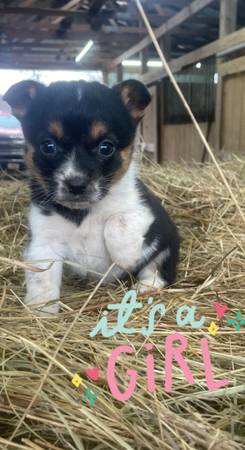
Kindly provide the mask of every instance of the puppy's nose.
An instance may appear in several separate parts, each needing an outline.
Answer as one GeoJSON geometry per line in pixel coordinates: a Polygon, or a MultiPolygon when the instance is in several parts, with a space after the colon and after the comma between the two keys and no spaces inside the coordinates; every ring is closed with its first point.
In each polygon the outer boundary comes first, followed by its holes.
{"type": "Polygon", "coordinates": [[[65,181],[66,185],[67,188],[70,193],[75,195],[84,193],[85,190],[87,186],[87,180],[83,178],[85,177],[74,176],[74,177],[67,178],[65,181]]]}

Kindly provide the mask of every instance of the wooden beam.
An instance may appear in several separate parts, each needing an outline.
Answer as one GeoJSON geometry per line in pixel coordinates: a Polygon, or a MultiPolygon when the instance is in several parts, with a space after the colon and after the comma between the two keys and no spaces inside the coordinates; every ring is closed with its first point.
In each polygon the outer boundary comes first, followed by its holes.
{"type": "MultiPolygon", "coordinates": [[[[112,33],[125,34],[130,35],[130,42],[134,37],[134,41],[140,35],[145,35],[146,33],[145,27],[130,26],[108,25],[103,25],[100,32],[93,32],[89,24],[82,23],[78,25],[73,23],[72,27],[67,32],[88,33],[94,33],[95,36],[103,32],[105,36],[112,33]]],[[[42,22],[34,23],[30,24],[30,28],[27,29],[31,32],[37,30],[50,32],[51,31],[56,32],[59,28],[52,24],[41,21],[42,22]]]]}
{"type": "Polygon", "coordinates": [[[149,58],[148,57],[148,50],[147,48],[143,50],[142,49],[141,56],[141,61],[142,65],[141,70],[142,75],[148,72],[148,69],[147,62],[149,58]]]}
{"type": "Polygon", "coordinates": [[[123,67],[121,64],[117,66],[117,82],[120,83],[123,81],[123,67]]]}
{"type": "MultiPolygon", "coordinates": [[[[244,43],[245,39],[245,27],[229,35],[219,39],[213,42],[198,49],[188,53],[178,58],[174,59],[170,61],[170,66],[173,72],[177,72],[181,70],[186,66],[193,64],[196,62],[217,54],[218,53],[234,46],[244,43]]],[[[148,73],[141,77],[141,80],[146,84],[150,84],[155,82],[161,79],[166,77],[167,75],[164,69],[159,69],[148,73]]]]}
{"type": "MultiPolygon", "coordinates": [[[[17,27],[5,26],[7,25],[1,27],[1,32],[5,33],[8,38],[25,39],[33,39],[44,40],[55,39],[59,42],[65,41],[69,39],[72,40],[76,40],[81,42],[83,39],[87,41],[92,35],[95,36],[95,33],[90,31],[87,25],[82,25],[80,32],[68,30],[65,37],[60,39],[56,37],[57,28],[52,28],[48,30],[42,30],[35,27],[35,30],[30,30],[23,27],[15,26],[17,27]]],[[[97,34],[101,36],[101,33],[97,34]]]]}
{"type": "Polygon", "coordinates": [[[235,31],[236,30],[237,22],[237,0],[220,0],[220,24],[219,33],[220,37],[222,37],[235,31]]]}
{"type": "MultiPolygon", "coordinates": [[[[29,7],[30,5],[30,8],[33,4],[33,0],[24,0],[26,1],[21,1],[19,6],[24,7],[29,7]]],[[[19,16],[15,16],[17,17],[13,17],[11,21],[11,24],[16,24],[19,20],[20,19],[19,16]]]]}
{"type": "MultiPolygon", "coordinates": [[[[48,51],[47,49],[24,49],[26,48],[19,49],[15,49],[10,51],[6,49],[2,50],[0,47],[0,54],[1,58],[6,57],[14,58],[20,56],[29,56],[33,58],[42,58],[43,62],[48,62],[51,58],[53,61],[58,60],[66,60],[75,61],[75,57],[77,56],[78,52],[73,50],[66,52],[61,50],[57,51],[52,49],[52,51],[48,51]]],[[[94,51],[90,56],[89,61],[93,59],[96,54],[97,61],[100,62],[110,61],[114,55],[105,51],[99,52],[94,51]]]]}
{"type": "Polygon", "coordinates": [[[237,74],[243,72],[245,72],[245,56],[243,56],[236,59],[223,63],[220,64],[220,73],[222,77],[230,75],[237,74]]]}
{"type": "Polygon", "coordinates": [[[146,31],[144,27],[128,26],[116,26],[110,25],[112,26],[107,25],[103,25],[102,28],[102,32],[106,33],[105,34],[110,33],[127,34],[134,35],[138,37],[137,35],[146,33],[146,31]]]}
{"type": "Polygon", "coordinates": [[[30,49],[34,48],[43,49],[58,50],[56,51],[63,50],[67,50],[67,52],[74,50],[78,51],[81,47],[81,43],[70,41],[72,42],[60,43],[59,41],[55,40],[51,42],[53,43],[46,43],[34,42],[30,43],[22,42],[21,41],[17,42],[2,44],[0,46],[0,51],[4,50],[13,51],[17,48],[20,49],[30,49]]]}
{"type": "Polygon", "coordinates": [[[88,71],[93,70],[100,71],[102,66],[99,64],[85,64],[85,63],[81,66],[74,64],[70,62],[58,62],[60,61],[53,62],[49,62],[49,63],[37,61],[33,62],[32,60],[24,60],[20,56],[20,59],[12,61],[7,60],[7,61],[1,59],[0,64],[0,69],[8,69],[29,70],[27,69],[34,70],[54,70],[88,71]]]}
{"type": "MultiPolygon", "coordinates": [[[[190,5],[184,8],[178,13],[171,18],[161,26],[155,30],[155,34],[158,39],[168,32],[181,24],[195,14],[196,14],[209,5],[215,1],[213,0],[194,0],[190,5]]],[[[142,40],[137,44],[122,54],[114,60],[112,62],[110,65],[111,68],[114,68],[124,60],[129,58],[133,56],[138,53],[151,44],[151,40],[148,36],[142,40]]]]}
{"type": "MultiPolygon", "coordinates": [[[[44,31],[51,34],[51,32],[55,33],[59,30],[59,26],[55,25],[51,24],[53,23],[46,22],[46,19],[38,22],[31,22],[28,26],[28,30],[30,35],[33,33],[31,32],[44,31]]],[[[70,32],[70,31],[78,33],[87,33],[91,32],[91,27],[86,23],[82,23],[78,24],[74,23],[67,31],[70,32]]],[[[15,29],[22,30],[23,30],[23,25],[21,28],[18,24],[15,29]]]]}
{"type": "Polygon", "coordinates": [[[102,75],[103,73],[103,83],[107,85],[109,85],[109,74],[107,70],[103,68],[102,75]]]}
{"type": "MultiPolygon", "coordinates": [[[[117,12],[116,17],[121,20],[130,21],[135,21],[139,19],[138,12],[136,11],[135,13],[125,12],[117,12]]],[[[162,23],[163,21],[163,17],[158,15],[159,14],[151,13],[146,14],[148,15],[149,20],[153,23],[157,22],[158,24],[159,22],[162,23]]],[[[171,13],[169,10],[169,13],[165,19],[167,18],[168,19],[173,16],[173,10],[171,13]]]]}
{"type": "Polygon", "coordinates": [[[158,3],[164,3],[163,10],[165,6],[165,5],[169,7],[175,7],[182,8],[186,6],[190,3],[190,0],[162,0],[158,3]]]}
{"type": "Polygon", "coordinates": [[[7,7],[3,8],[0,8],[1,15],[2,14],[12,14],[17,15],[21,14],[26,15],[50,16],[67,17],[80,18],[84,18],[86,12],[80,11],[66,10],[60,9],[42,8],[28,7],[30,8],[22,7],[7,7]]]}
{"type": "MultiPolygon", "coordinates": [[[[221,38],[236,30],[237,22],[237,0],[220,0],[220,6],[219,29],[219,34],[220,38],[221,38]]],[[[222,59],[217,59],[218,85],[217,84],[216,95],[215,120],[215,141],[216,147],[219,151],[222,144],[222,138],[221,134],[222,130],[223,104],[223,94],[224,90],[223,79],[220,69],[220,64],[222,61],[222,59]]]]}
{"type": "MultiPolygon", "coordinates": [[[[9,28],[5,27],[1,27],[1,31],[5,33],[8,38],[21,40],[27,39],[31,39],[41,41],[53,40],[59,43],[65,42],[63,43],[65,44],[70,41],[76,41],[81,44],[83,41],[86,42],[91,39],[95,42],[104,42],[110,44],[115,41],[115,43],[121,43],[124,48],[128,43],[129,40],[131,43],[135,42],[136,35],[127,36],[127,40],[125,40],[125,35],[120,33],[117,28],[110,29],[109,33],[88,31],[80,32],[67,31],[66,35],[61,38],[57,38],[55,29],[48,32],[40,30],[34,30],[30,31],[22,28],[9,28]]],[[[120,50],[120,44],[119,47],[120,50]]]]}
{"type": "MultiPolygon", "coordinates": [[[[44,54],[51,55],[58,54],[58,55],[62,54],[68,56],[74,57],[78,54],[81,49],[81,45],[75,44],[71,45],[67,44],[61,44],[57,45],[56,43],[52,44],[27,43],[17,42],[10,45],[6,44],[0,46],[0,54],[7,54],[5,53],[14,54],[22,53],[39,54],[44,54]]],[[[112,59],[115,56],[117,49],[112,46],[108,52],[108,45],[99,45],[101,46],[95,44],[91,53],[92,55],[96,54],[99,58],[103,58],[107,61],[112,59]]]]}
{"type": "Polygon", "coordinates": [[[3,48],[0,45],[0,55],[21,55],[19,54],[42,55],[43,58],[45,55],[49,56],[49,55],[53,57],[57,55],[58,56],[60,55],[73,57],[77,55],[78,51],[75,49],[69,49],[69,51],[65,51],[65,49],[62,50],[61,48],[57,49],[53,48],[49,49],[47,47],[45,48],[39,48],[36,46],[33,48],[23,46],[8,48],[7,47],[3,48]]]}
{"type": "MultiPolygon", "coordinates": [[[[167,61],[171,60],[171,46],[172,48],[171,41],[171,37],[169,33],[166,34],[160,38],[160,45],[164,53],[165,57],[167,60],[167,61]]],[[[182,41],[181,42],[182,44],[182,41]]]]}
{"type": "MultiPolygon", "coordinates": [[[[69,10],[73,8],[79,4],[80,0],[71,0],[69,1],[60,9],[65,10],[69,10]]],[[[63,17],[59,17],[55,19],[51,22],[56,25],[61,22],[62,18],[63,17]]]]}

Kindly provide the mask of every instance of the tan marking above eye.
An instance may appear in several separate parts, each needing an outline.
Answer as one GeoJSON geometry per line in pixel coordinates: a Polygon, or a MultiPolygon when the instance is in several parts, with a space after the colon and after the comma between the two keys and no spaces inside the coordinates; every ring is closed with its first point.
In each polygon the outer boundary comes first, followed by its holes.
{"type": "Polygon", "coordinates": [[[144,114],[144,109],[141,110],[141,109],[135,107],[131,107],[133,106],[129,104],[131,103],[130,96],[130,91],[128,87],[125,87],[122,91],[121,96],[122,94],[122,99],[125,105],[128,109],[131,115],[134,119],[139,120],[143,118],[144,114]]]}
{"type": "Polygon", "coordinates": [[[62,139],[60,138],[64,137],[64,132],[63,127],[60,121],[56,120],[55,120],[51,122],[50,123],[48,129],[51,134],[52,134],[59,139],[62,139]]]}
{"type": "Polygon", "coordinates": [[[31,98],[34,98],[36,94],[37,89],[36,88],[35,86],[30,86],[27,90],[31,98]]]}
{"type": "Polygon", "coordinates": [[[130,91],[128,87],[124,87],[126,88],[123,88],[122,93],[121,92],[123,102],[125,105],[126,107],[130,101],[130,95],[129,97],[130,91]]]}
{"type": "Polygon", "coordinates": [[[105,135],[107,131],[107,127],[106,126],[103,122],[97,121],[96,121],[92,123],[90,131],[90,135],[93,140],[97,140],[98,139],[104,135],[105,135]]]}

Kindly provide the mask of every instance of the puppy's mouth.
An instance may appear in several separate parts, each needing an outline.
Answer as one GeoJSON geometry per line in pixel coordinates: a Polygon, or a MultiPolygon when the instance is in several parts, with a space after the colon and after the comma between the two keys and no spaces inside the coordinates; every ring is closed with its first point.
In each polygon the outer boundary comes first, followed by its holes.
{"type": "Polygon", "coordinates": [[[62,191],[58,191],[55,197],[55,202],[67,208],[72,209],[89,209],[99,201],[102,197],[101,193],[99,189],[94,189],[96,190],[91,190],[89,193],[81,195],[82,194],[69,194],[66,192],[62,191]]]}
{"type": "Polygon", "coordinates": [[[56,192],[54,200],[56,203],[70,209],[75,209],[79,210],[84,209],[89,209],[103,198],[105,189],[100,185],[100,180],[94,180],[86,185],[72,184],[68,183],[67,178],[62,179],[62,180],[57,177],[57,182],[55,192],[56,192]]]}
{"type": "Polygon", "coordinates": [[[85,209],[89,209],[97,202],[93,201],[78,200],[74,199],[68,200],[57,197],[56,200],[55,198],[56,203],[60,204],[60,205],[70,209],[80,209],[78,210],[85,209]]]}

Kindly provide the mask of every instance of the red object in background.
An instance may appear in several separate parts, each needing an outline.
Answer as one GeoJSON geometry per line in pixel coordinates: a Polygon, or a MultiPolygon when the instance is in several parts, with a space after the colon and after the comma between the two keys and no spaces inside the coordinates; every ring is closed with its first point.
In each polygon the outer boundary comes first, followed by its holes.
{"type": "Polygon", "coordinates": [[[0,110],[0,168],[4,168],[17,169],[24,166],[23,156],[24,148],[24,139],[21,127],[19,121],[13,116],[8,112],[0,110]]]}
{"type": "Polygon", "coordinates": [[[21,130],[18,128],[13,128],[7,129],[9,128],[4,128],[0,127],[0,135],[9,136],[11,135],[12,136],[20,137],[21,139],[22,135],[21,130]]]}
{"type": "Polygon", "coordinates": [[[12,136],[16,136],[20,138],[21,139],[23,139],[23,135],[20,124],[16,118],[9,113],[4,111],[0,111],[0,136],[2,136],[2,135],[11,137],[12,136]]]}

